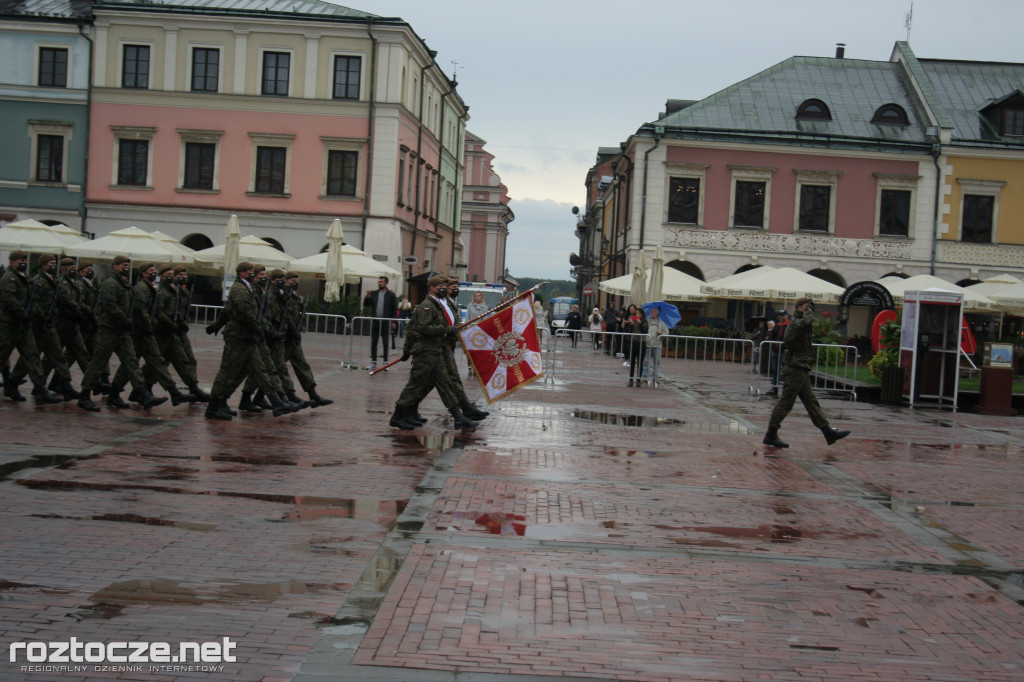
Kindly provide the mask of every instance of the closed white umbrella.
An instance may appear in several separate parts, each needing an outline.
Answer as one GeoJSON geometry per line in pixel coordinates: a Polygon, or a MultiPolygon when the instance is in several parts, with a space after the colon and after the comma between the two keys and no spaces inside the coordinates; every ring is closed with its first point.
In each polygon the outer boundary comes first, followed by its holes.
{"type": "Polygon", "coordinates": [[[236,268],[241,259],[239,242],[241,236],[237,216],[232,214],[229,219],[225,229],[225,241],[220,262],[223,267],[223,271],[233,277],[236,268]]]}
{"type": "MultiPolygon", "coordinates": [[[[238,240],[238,253],[235,257],[237,262],[243,260],[249,261],[255,264],[261,264],[268,268],[286,268],[294,258],[277,249],[269,243],[252,235],[248,235],[238,240]]],[[[228,268],[228,248],[224,244],[197,251],[195,257],[197,262],[220,265],[226,276],[234,276],[235,266],[228,268]]]]}
{"type": "MultiPolygon", "coordinates": [[[[670,301],[703,302],[707,300],[707,296],[700,291],[704,282],[670,266],[663,269],[663,283],[661,289],[662,293],[660,300],[670,301]]],[[[631,292],[633,275],[624,275],[619,277],[599,282],[599,289],[614,295],[628,296],[631,292]]]]}
{"type": "Polygon", "coordinates": [[[655,252],[649,277],[648,288],[646,302],[658,301],[663,299],[662,293],[664,278],[664,259],[662,247],[658,245],[655,252]]]}
{"type": "Polygon", "coordinates": [[[340,300],[340,287],[344,285],[343,252],[343,245],[344,237],[341,219],[334,219],[327,232],[328,246],[325,273],[326,284],[324,298],[325,302],[335,302],[340,300]]]}
{"type": "Polygon", "coordinates": [[[109,261],[120,254],[134,261],[150,261],[156,263],[186,263],[191,262],[181,251],[173,248],[150,233],[133,226],[112,232],[102,237],[67,247],[64,252],[68,255],[88,258],[95,261],[109,261]]]}
{"type": "Polygon", "coordinates": [[[642,306],[646,301],[646,272],[645,253],[641,248],[632,275],[632,281],[630,293],[630,302],[638,307],[642,306]]]}
{"type": "Polygon", "coordinates": [[[0,250],[13,250],[18,249],[34,253],[64,253],[65,247],[89,241],[84,236],[72,230],[66,226],[49,226],[38,221],[27,219],[8,224],[0,229],[0,250]]]}
{"type": "MultiPolygon", "coordinates": [[[[362,278],[376,278],[382,276],[386,276],[393,279],[402,277],[400,272],[382,262],[374,260],[361,250],[345,243],[342,248],[344,254],[343,258],[345,283],[356,283],[362,278]]],[[[288,268],[300,274],[326,274],[328,252],[323,252],[311,256],[291,261],[288,268]]]]}

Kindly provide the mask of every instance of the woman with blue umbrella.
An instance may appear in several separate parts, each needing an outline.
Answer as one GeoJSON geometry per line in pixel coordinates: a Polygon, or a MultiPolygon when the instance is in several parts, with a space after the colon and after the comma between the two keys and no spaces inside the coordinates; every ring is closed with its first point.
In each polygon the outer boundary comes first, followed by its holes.
{"type": "Polygon", "coordinates": [[[648,319],[647,324],[648,329],[645,343],[647,347],[647,361],[644,369],[643,376],[649,378],[651,387],[657,387],[660,376],[660,360],[662,352],[663,337],[669,334],[671,329],[680,322],[681,316],[677,308],[673,305],[663,301],[646,302],[643,307],[648,319]]]}

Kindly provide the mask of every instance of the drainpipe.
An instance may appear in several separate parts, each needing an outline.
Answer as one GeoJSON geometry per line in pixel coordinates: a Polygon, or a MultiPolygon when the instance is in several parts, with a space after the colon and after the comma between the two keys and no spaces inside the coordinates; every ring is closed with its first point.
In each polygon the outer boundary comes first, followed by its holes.
{"type": "MultiPolygon", "coordinates": [[[[425,72],[434,65],[435,51],[428,51],[430,62],[421,67],[420,82],[421,88],[419,101],[417,147],[416,156],[416,196],[414,204],[414,214],[410,255],[415,256],[419,218],[421,179],[422,173],[420,169],[422,162],[422,146],[423,116],[425,96],[425,72]]],[[[412,276],[413,265],[411,263],[408,268],[407,281],[411,280],[412,276]]],[[[409,172],[414,172],[411,166],[409,172]]]]}
{"type": "Polygon", "coordinates": [[[376,77],[376,62],[378,46],[378,41],[372,33],[373,17],[367,17],[366,29],[372,44],[369,102],[367,128],[367,157],[364,196],[364,202],[361,226],[361,246],[366,249],[366,235],[372,186],[372,173],[374,142],[375,93],[376,77]]]}
{"type": "Polygon", "coordinates": [[[933,229],[933,238],[931,248],[931,253],[930,274],[935,277],[937,254],[937,244],[939,237],[939,228],[941,209],[941,167],[939,163],[939,159],[942,151],[941,144],[933,144],[932,149],[933,163],[936,169],[935,190],[935,205],[933,229]]]}
{"type": "MultiPolygon", "coordinates": [[[[442,95],[441,102],[441,122],[440,120],[438,175],[439,179],[435,195],[435,212],[439,213],[440,203],[443,191],[443,163],[445,148],[444,142],[446,109],[445,106],[446,99],[454,92],[454,87],[458,84],[449,80],[449,90],[442,95]]],[[[455,226],[451,225],[452,234],[450,260],[451,268],[454,269],[455,263],[455,226]]],[[[439,215],[435,215],[435,225],[439,224],[439,215]]]]}
{"type": "Polygon", "coordinates": [[[645,245],[645,226],[647,195],[648,165],[650,154],[657,149],[660,144],[664,130],[661,126],[656,126],[654,132],[655,144],[644,154],[644,169],[642,185],[642,198],[641,213],[640,236],[640,249],[643,250],[645,245]]]}
{"type": "Polygon", "coordinates": [[[91,116],[91,105],[93,81],[94,41],[84,31],[85,21],[80,19],[78,23],[79,34],[89,42],[89,61],[87,83],[87,101],[85,123],[84,163],[82,185],[83,200],[82,207],[80,232],[84,235],[88,236],[87,226],[88,214],[87,202],[88,174],[91,116]]]}

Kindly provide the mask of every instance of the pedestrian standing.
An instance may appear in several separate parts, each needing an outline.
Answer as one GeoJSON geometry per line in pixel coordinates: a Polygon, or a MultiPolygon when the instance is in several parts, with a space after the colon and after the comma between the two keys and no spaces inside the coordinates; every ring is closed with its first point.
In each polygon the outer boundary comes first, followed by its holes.
{"type": "Polygon", "coordinates": [[[567,316],[566,325],[569,330],[571,341],[571,347],[576,349],[579,336],[581,332],[583,322],[578,305],[573,305],[567,316]]]}
{"type": "Polygon", "coordinates": [[[623,330],[628,336],[624,337],[623,342],[628,345],[629,380],[627,386],[634,386],[634,374],[636,378],[636,386],[639,387],[644,365],[646,348],[644,340],[648,331],[646,319],[635,305],[631,304],[627,310],[623,324],[623,330]]]}
{"type": "Polygon", "coordinates": [[[651,386],[656,388],[660,379],[660,361],[662,353],[663,336],[669,333],[668,325],[660,318],[660,309],[653,306],[648,312],[648,332],[645,341],[647,348],[647,365],[644,373],[649,379],[651,386]]]}
{"type": "Polygon", "coordinates": [[[593,349],[595,354],[600,351],[604,319],[598,307],[594,307],[588,319],[588,327],[591,333],[593,349]]]}
{"type": "Polygon", "coordinates": [[[813,345],[813,328],[815,313],[814,305],[810,298],[804,297],[796,300],[794,321],[788,325],[783,341],[783,348],[787,356],[784,374],[784,386],[781,397],[771,413],[768,429],[763,439],[764,444],[785,449],[789,446],[779,438],[778,432],[782,422],[799,398],[806,409],[813,424],[820,429],[829,445],[849,435],[851,431],[832,428],[819,404],[812,387],[809,374],[815,362],[815,351],[813,345]]]}
{"type": "Polygon", "coordinates": [[[369,307],[371,318],[371,346],[370,350],[371,362],[368,368],[371,371],[375,370],[377,365],[377,344],[379,338],[382,345],[382,360],[386,364],[388,360],[389,340],[389,333],[392,322],[391,318],[398,318],[398,303],[396,295],[388,289],[389,277],[381,276],[378,280],[378,286],[377,290],[367,292],[363,302],[364,307],[369,307]]]}
{"type": "Polygon", "coordinates": [[[620,338],[617,334],[619,327],[619,313],[611,302],[610,302],[604,314],[605,329],[608,334],[608,341],[605,345],[605,352],[609,355],[619,356],[620,338]]]}

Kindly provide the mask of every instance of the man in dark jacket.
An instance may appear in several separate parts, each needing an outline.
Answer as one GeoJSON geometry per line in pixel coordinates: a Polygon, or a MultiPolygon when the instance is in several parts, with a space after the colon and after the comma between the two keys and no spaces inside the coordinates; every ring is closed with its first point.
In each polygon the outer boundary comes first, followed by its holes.
{"type": "Polygon", "coordinates": [[[816,360],[812,337],[815,313],[814,305],[810,298],[804,297],[796,301],[794,320],[787,327],[783,341],[783,350],[787,357],[784,372],[784,386],[782,394],[771,414],[767,432],[763,440],[764,444],[781,448],[789,446],[778,437],[778,431],[784,418],[789,414],[798,396],[805,407],[814,425],[821,430],[830,445],[850,434],[849,430],[840,431],[830,426],[813,391],[809,374],[816,360]]]}
{"type": "Polygon", "coordinates": [[[390,319],[379,319],[383,318],[398,319],[398,303],[396,295],[388,289],[389,277],[381,276],[378,280],[378,289],[374,291],[368,291],[362,304],[370,309],[370,317],[375,318],[371,322],[371,346],[370,350],[371,358],[370,371],[376,370],[377,346],[378,337],[382,342],[383,346],[382,360],[386,364],[388,360],[389,332],[392,323],[390,319]]]}
{"type": "Polygon", "coordinates": [[[604,314],[605,329],[609,334],[610,342],[605,345],[605,353],[611,355],[619,354],[620,338],[614,333],[618,332],[619,318],[619,314],[614,305],[610,302],[604,314]]]}

